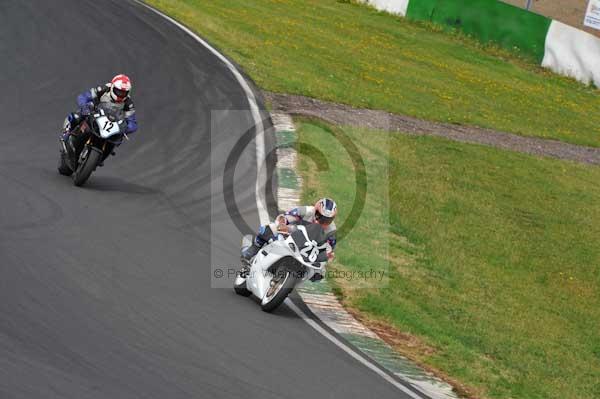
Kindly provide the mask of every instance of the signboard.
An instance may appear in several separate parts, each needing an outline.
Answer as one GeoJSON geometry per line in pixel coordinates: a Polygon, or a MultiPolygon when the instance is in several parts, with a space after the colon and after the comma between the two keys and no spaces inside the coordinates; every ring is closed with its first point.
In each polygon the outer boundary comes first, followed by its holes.
{"type": "Polygon", "coordinates": [[[596,29],[600,29],[600,0],[589,0],[587,11],[585,16],[584,25],[596,29]]]}

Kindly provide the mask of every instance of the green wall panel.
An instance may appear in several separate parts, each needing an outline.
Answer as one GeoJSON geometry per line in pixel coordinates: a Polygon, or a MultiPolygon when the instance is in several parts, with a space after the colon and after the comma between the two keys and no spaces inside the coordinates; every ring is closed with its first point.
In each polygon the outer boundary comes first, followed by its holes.
{"type": "Polygon", "coordinates": [[[427,20],[459,29],[484,42],[492,41],[508,48],[518,47],[523,52],[532,56],[541,64],[544,54],[545,38],[551,22],[548,18],[527,11],[495,0],[411,0],[407,12],[407,17],[416,20],[427,20]]]}

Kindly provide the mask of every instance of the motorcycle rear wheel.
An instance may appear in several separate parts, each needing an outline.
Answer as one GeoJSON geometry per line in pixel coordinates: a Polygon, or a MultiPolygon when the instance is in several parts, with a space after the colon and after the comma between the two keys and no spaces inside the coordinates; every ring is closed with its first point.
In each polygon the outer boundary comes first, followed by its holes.
{"type": "Polygon", "coordinates": [[[248,289],[246,283],[246,279],[241,277],[238,275],[235,280],[234,283],[234,291],[239,295],[246,297],[247,297],[253,294],[248,289]]]}
{"type": "Polygon", "coordinates": [[[66,157],[68,156],[63,152],[61,150],[60,154],[58,168],[58,172],[62,175],[66,176],[70,176],[74,173],[73,172],[69,166],[66,157]]]}

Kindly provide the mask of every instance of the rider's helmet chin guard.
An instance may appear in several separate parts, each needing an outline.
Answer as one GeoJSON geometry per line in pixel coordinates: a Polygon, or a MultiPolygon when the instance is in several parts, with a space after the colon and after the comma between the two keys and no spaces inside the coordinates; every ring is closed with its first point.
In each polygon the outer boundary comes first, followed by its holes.
{"type": "Polygon", "coordinates": [[[120,74],[114,77],[111,82],[110,93],[111,99],[115,102],[120,103],[124,101],[128,97],[132,87],[131,79],[126,75],[120,74]]]}
{"type": "Polygon", "coordinates": [[[335,218],[337,213],[337,207],[336,202],[329,198],[321,198],[315,205],[315,219],[318,223],[322,225],[327,226],[331,224],[335,218]]]}

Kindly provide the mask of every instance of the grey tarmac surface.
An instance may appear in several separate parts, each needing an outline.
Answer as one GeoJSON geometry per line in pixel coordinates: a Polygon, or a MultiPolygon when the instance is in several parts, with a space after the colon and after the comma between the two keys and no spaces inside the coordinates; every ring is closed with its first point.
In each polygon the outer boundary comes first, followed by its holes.
{"type": "MultiPolygon", "coordinates": [[[[211,163],[211,149],[226,155],[251,123],[248,108],[244,94],[226,67],[181,30],[134,2],[111,0],[3,0],[0,4],[0,130],[0,398],[114,399],[123,398],[403,398],[403,394],[331,344],[286,307],[271,315],[263,313],[254,301],[234,295],[233,290],[211,288],[211,261],[236,266],[240,233],[229,218],[220,193],[211,193],[211,184],[223,178],[215,172],[226,162],[220,155],[211,163]],[[75,107],[75,95],[121,72],[131,74],[141,130],[98,170],[83,189],[74,187],[70,179],[57,174],[58,130],[66,113],[75,107]],[[222,110],[219,131],[211,135],[211,110],[222,110]]],[[[253,193],[257,168],[253,143],[240,154],[234,188],[242,215],[249,225],[259,224],[253,193]]]]}

